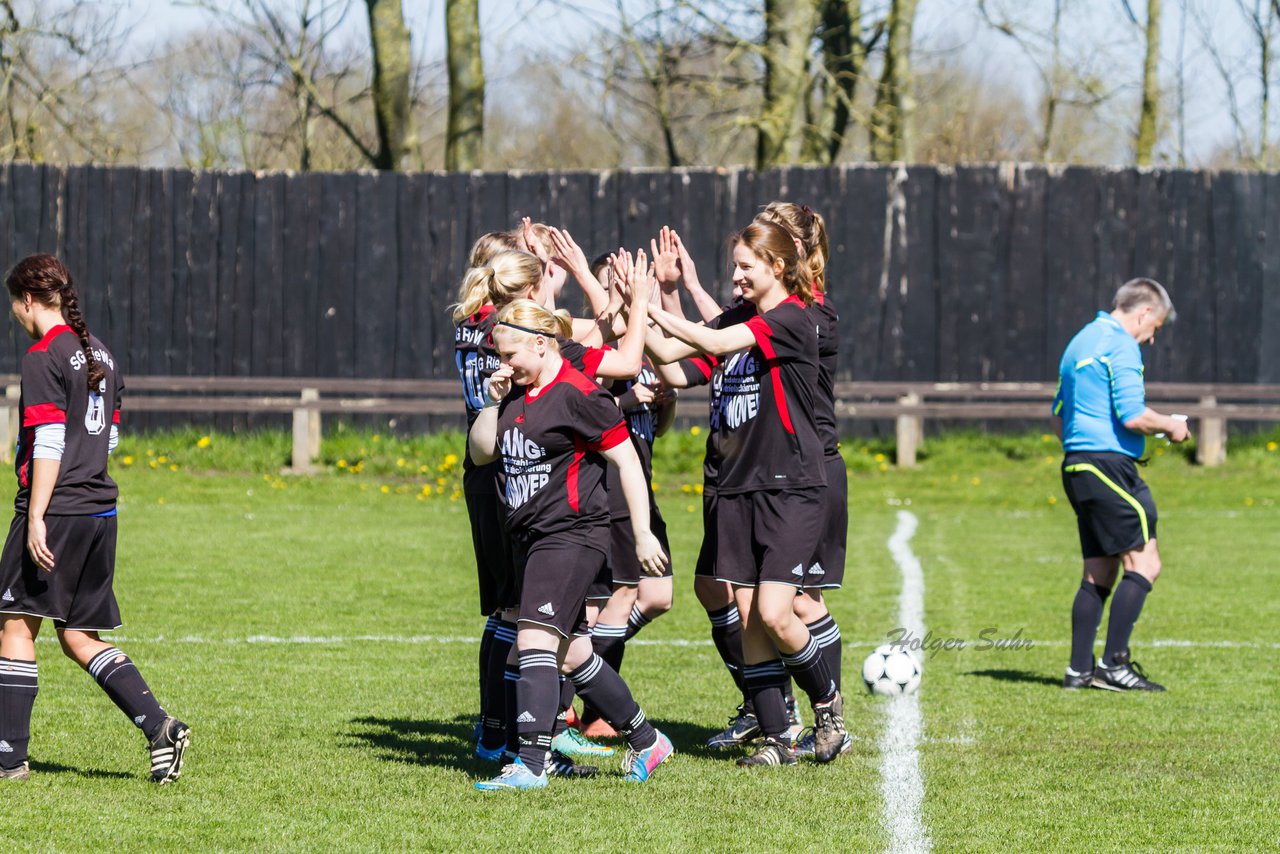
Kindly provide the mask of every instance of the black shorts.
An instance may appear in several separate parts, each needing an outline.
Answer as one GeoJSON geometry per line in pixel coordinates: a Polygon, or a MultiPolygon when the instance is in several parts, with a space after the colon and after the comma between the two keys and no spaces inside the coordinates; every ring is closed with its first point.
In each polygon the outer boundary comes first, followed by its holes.
{"type": "Polygon", "coordinates": [[[1140,549],[1149,541],[1156,538],[1157,509],[1148,487],[1138,474],[1135,461],[1127,455],[1113,452],[1072,452],[1065,455],[1062,467],[1063,486],[1077,517],[1082,554],[1084,558],[1119,556],[1125,552],[1140,549]]]}
{"type": "Polygon", "coordinates": [[[847,472],[843,458],[838,455],[826,458],[824,464],[827,486],[822,492],[824,525],[811,562],[806,570],[803,588],[839,588],[843,583],[847,545],[848,513],[847,472]]]}
{"type": "Polygon", "coordinates": [[[715,487],[704,484],[703,501],[703,521],[704,533],[695,568],[695,576],[714,577],[718,547],[717,531],[718,507],[718,499],[715,487]]]}
{"type": "MultiPolygon", "coordinates": [[[[645,575],[636,555],[636,545],[630,517],[611,519],[610,571],[612,583],[616,585],[637,586],[642,578],[660,577],[645,575]]],[[[671,552],[666,524],[655,503],[650,501],[650,526],[652,532],[658,540],[665,554],[670,558],[671,552]]],[[[673,577],[672,562],[668,560],[661,577],[673,577]]]]}
{"type": "Polygon", "coordinates": [[[117,531],[116,516],[46,516],[46,541],[54,557],[54,570],[47,573],[36,566],[27,549],[27,515],[15,514],[0,559],[0,613],[31,615],[53,620],[56,628],[86,631],[110,631],[120,627],[121,621],[113,587],[117,531]]]}
{"type": "Polygon", "coordinates": [[[520,579],[519,624],[533,624],[554,630],[564,637],[590,635],[585,611],[588,589],[607,562],[604,552],[588,545],[579,537],[562,534],[526,540],[516,537],[511,541],[520,579]]]}
{"type": "Polygon", "coordinates": [[[502,608],[515,607],[518,603],[514,582],[514,571],[509,537],[503,519],[503,508],[496,492],[477,492],[465,494],[478,575],[480,611],[482,615],[489,615],[502,608]]]}
{"type": "Polygon", "coordinates": [[[739,586],[754,586],[765,583],[787,584],[798,588],[802,586],[817,542],[824,527],[822,487],[804,489],[719,495],[717,513],[718,549],[715,578],[739,586]]]}
{"type": "Polygon", "coordinates": [[[607,600],[612,597],[613,589],[613,578],[609,561],[605,559],[589,586],[586,597],[588,601],[599,607],[603,607],[604,602],[600,600],[607,600]]]}

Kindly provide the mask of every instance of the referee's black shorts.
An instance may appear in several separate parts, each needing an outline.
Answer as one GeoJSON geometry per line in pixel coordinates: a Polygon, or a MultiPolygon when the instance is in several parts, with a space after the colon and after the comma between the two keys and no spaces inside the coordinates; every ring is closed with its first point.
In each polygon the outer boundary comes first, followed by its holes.
{"type": "Polygon", "coordinates": [[[1143,548],[1147,542],[1156,538],[1157,509],[1149,488],[1139,475],[1133,458],[1117,452],[1079,451],[1066,453],[1062,466],[1063,487],[1076,515],[1083,558],[1119,556],[1125,552],[1143,548]]]}

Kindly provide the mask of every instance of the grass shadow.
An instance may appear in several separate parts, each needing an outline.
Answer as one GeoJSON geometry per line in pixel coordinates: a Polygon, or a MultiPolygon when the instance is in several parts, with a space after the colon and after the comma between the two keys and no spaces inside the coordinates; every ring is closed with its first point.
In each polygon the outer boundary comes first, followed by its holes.
{"type": "MultiPolygon", "coordinates": [[[[685,721],[665,720],[651,720],[654,726],[670,738],[677,752],[685,755],[721,759],[737,754],[731,750],[713,750],[707,747],[707,740],[722,731],[722,728],[708,726],[685,721]]],[[[625,741],[621,746],[625,750],[625,741]]]]}
{"type": "Polygon", "coordinates": [[[1061,679],[1051,677],[1032,671],[1024,671],[1004,669],[988,669],[990,670],[970,671],[964,675],[969,676],[976,676],[989,678],[1001,681],[1036,684],[1051,686],[1061,688],[1061,679]]]}
{"type": "Polygon", "coordinates": [[[373,749],[379,758],[388,761],[453,768],[478,776],[496,767],[493,763],[486,763],[474,757],[471,737],[475,718],[465,715],[458,715],[448,720],[418,720],[364,716],[351,719],[352,730],[341,734],[355,740],[357,745],[373,749]]]}
{"type": "Polygon", "coordinates": [[[37,761],[30,761],[30,767],[32,774],[72,774],[91,779],[131,779],[139,776],[133,773],[120,771],[111,771],[99,769],[73,767],[51,762],[37,761]]]}

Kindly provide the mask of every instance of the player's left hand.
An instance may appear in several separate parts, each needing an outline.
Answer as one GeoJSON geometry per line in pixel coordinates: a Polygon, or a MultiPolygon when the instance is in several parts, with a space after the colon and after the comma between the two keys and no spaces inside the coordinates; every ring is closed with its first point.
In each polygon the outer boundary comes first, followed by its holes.
{"type": "Polygon", "coordinates": [[[662,575],[669,560],[657,538],[650,532],[646,532],[636,538],[636,554],[642,569],[647,575],[656,577],[662,575]]]}
{"type": "Polygon", "coordinates": [[[28,528],[27,545],[29,553],[39,569],[50,573],[54,568],[54,556],[47,545],[46,535],[46,525],[42,518],[29,517],[28,522],[28,528]]]}

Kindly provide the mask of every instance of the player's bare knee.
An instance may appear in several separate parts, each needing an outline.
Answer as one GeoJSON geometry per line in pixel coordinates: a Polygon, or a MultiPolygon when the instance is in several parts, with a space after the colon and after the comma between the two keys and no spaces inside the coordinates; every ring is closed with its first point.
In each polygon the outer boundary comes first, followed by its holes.
{"type": "Polygon", "coordinates": [[[695,577],[694,587],[695,595],[704,609],[710,612],[721,610],[734,602],[734,598],[731,588],[724,582],[702,576],[695,577]]]}

